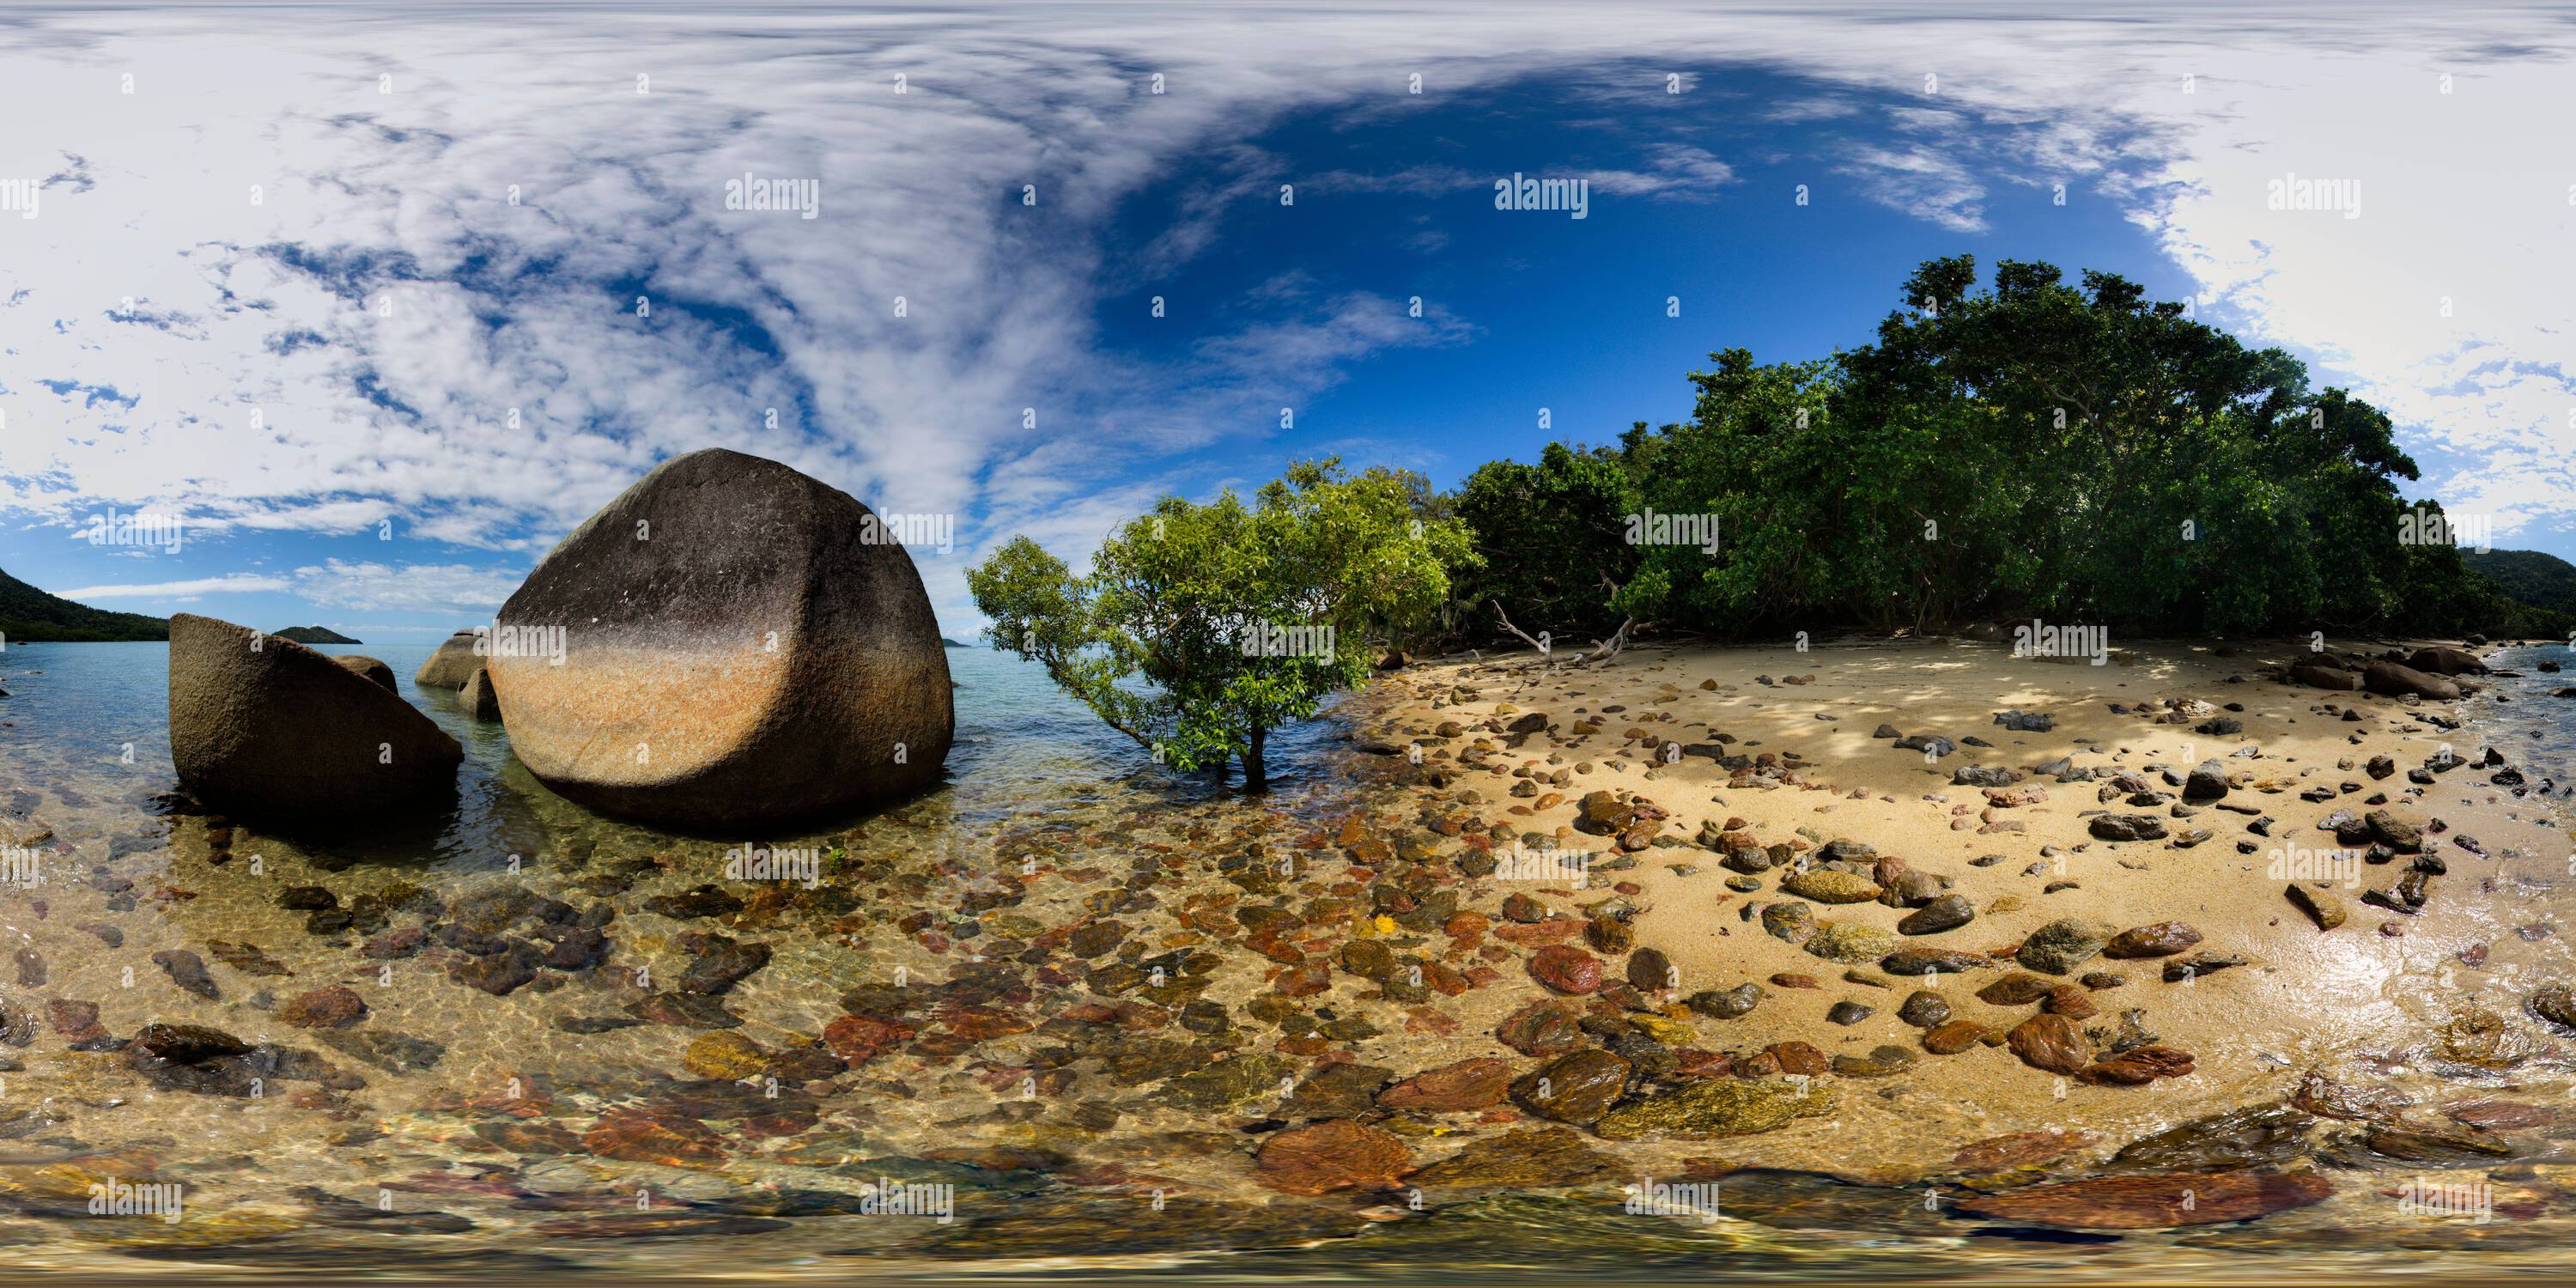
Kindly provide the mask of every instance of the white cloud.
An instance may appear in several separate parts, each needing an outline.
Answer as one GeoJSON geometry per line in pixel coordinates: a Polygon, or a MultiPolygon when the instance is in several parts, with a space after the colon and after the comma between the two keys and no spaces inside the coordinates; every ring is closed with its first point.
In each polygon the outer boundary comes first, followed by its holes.
{"type": "Polygon", "coordinates": [[[1850,150],[1839,170],[1860,183],[1862,193],[1870,199],[1959,233],[1985,232],[1982,203],[1986,190],[1964,163],[1923,146],[1896,149],[1861,145],[1850,150]]]}
{"type": "Polygon", "coordinates": [[[450,612],[496,609],[520,583],[522,574],[462,565],[389,564],[331,559],[320,565],[299,567],[289,576],[247,573],[159,583],[95,585],[57,592],[61,597],[80,602],[124,600],[198,599],[211,594],[291,594],[329,608],[450,612]]]}
{"type": "MultiPolygon", "coordinates": [[[[0,35],[0,176],[52,176],[38,220],[0,219],[0,512],[59,521],[98,501],[175,506],[199,529],[351,531],[390,517],[402,533],[513,553],[537,550],[669,454],[718,443],[786,460],[869,500],[967,516],[976,546],[1017,524],[1095,540],[1103,516],[1175,478],[1170,452],[1273,425],[1249,411],[1310,395],[1386,345],[1453,342],[1459,323],[1389,317],[1358,296],[1207,341],[1172,370],[1102,356],[1090,320],[1106,292],[1099,232],[1121,203],[1166,186],[1188,201],[1143,264],[1178,264],[1206,252],[1224,208],[1277,177],[1243,142],[1294,109],[1331,106],[1354,122],[1436,112],[1477,90],[1552,76],[1601,121],[1675,130],[1711,112],[1833,130],[1818,179],[1964,235],[1983,231],[1989,182],[2085,184],[2077,199],[2113,201],[2212,292],[2214,316],[2314,353],[2402,419],[2442,493],[2544,527],[2576,514],[2565,353],[2573,175],[2548,151],[2549,124],[2568,116],[2567,30],[2542,14],[2410,15],[2379,9],[2283,19],[2216,9],[2171,22],[2093,21],[2049,6],[1825,11],[1304,6],[1155,12],[1146,37],[1126,8],[1082,4],[925,16],[816,9],[769,17],[487,9],[422,18],[393,7],[341,6],[330,24],[272,9],[24,13],[0,35]],[[2289,172],[2361,181],[2365,213],[2352,221],[2265,209],[2263,184],[2289,172]],[[724,210],[723,181],[746,174],[820,180],[819,219],[724,210]],[[1729,84],[1732,67],[1794,75],[1806,92],[1766,105],[1729,84]]],[[[1734,182],[1728,159],[1665,135],[1642,167],[1594,173],[1604,196],[1681,199],[1734,182]]],[[[1431,193],[1486,177],[1431,164],[1307,177],[1325,190],[1431,193]]],[[[297,575],[315,593],[393,601],[370,564],[297,575]]],[[[492,588],[423,572],[453,609],[492,588]]],[[[926,566],[943,616],[964,602],[953,576],[926,566]]]]}
{"type": "Polygon", "coordinates": [[[1647,150],[1650,167],[1642,171],[1588,171],[1591,189],[1610,196],[1643,196],[1668,199],[1705,200],[1715,196],[1715,190],[1736,181],[1732,168],[1705,150],[1685,145],[1667,143],[1654,145],[1647,150]]]}
{"type": "Polygon", "coordinates": [[[84,603],[102,600],[196,598],[208,594],[262,593],[292,592],[297,584],[287,579],[248,573],[237,573],[218,577],[154,583],[91,586],[56,592],[59,597],[84,603]]]}

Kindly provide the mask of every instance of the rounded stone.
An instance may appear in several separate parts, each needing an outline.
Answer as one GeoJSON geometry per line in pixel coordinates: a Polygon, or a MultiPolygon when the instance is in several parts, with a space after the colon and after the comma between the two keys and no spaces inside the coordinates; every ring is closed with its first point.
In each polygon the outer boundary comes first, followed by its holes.
{"type": "Polygon", "coordinates": [[[952,684],[936,621],[911,556],[872,511],[845,493],[776,462],[714,448],[666,461],[551,550],[502,608],[482,659],[507,717],[513,751],[539,780],[569,798],[606,813],[688,828],[761,824],[828,814],[937,782],[953,736],[952,684]]]}
{"type": "Polygon", "coordinates": [[[397,692],[395,678],[389,665],[378,659],[366,655],[347,654],[343,655],[330,655],[335,663],[366,678],[389,692],[397,692]]]}
{"type": "Polygon", "coordinates": [[[476,635],[472,630],[459,630],[443,641],[416,672],[413,681],[416,687],[461,689],[483,664],[475,649],[476,635]]]}
{"type": "Polygon", "coordinates": [[[1937,898],[1898,921],[1896,928],[1900,933],[1911,936],[1939,933],[1959,927],[1973,920],[1975,915],[1973,903],[1964,895],[1948,894],[1937,898]]]}
{"type": "Polygon", "coordinates": [[[1598,1120],[1620,1097],[1631,1069],[1628,1061],[1610,1052],[1587,1048],[1564,1055],[1512,1083],[1510,1099],[1523,1110],[1537,1116],[1580,1125],[1598,1120]]]}

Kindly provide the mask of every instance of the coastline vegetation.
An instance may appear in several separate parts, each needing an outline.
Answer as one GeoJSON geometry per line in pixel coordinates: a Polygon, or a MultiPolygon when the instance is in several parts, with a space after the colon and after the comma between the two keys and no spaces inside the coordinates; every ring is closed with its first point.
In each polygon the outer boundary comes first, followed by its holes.
{"type": "MultiPolygon", "coordinates": [[[[2148,636],[2377,631],[2423,636],[2559,636],[2576,628],[2570,611],[2519,601],[2462,556],[2442,509],[2399,492],[2422,475],[2381,410],[2339,388],[2311,389],[2304,365],[2280,349],[2253,349],[2116,274],[2089,272],[2073,283],[2049,263],[2000,261],[1983,287],[1973,256],[1925,261],[1870,342],[1820,360],[1761,363],[1742,347],[1713,353],[1688,421],[1631,428],[1614,447],[1551,442],[1533,463],[1489,461],[1448,494],[1409,473],[1380,469],[1344,479],[1334,462],[1298,464],[1247,507],[1230,492],[1205,507],[1169,497],[1104,544],[1086,577],[1020,536],[967,575],[996,647],[1042,662],[1059,686],[1167,762],[1187,769],[1240,761],[1258,784],[1266,732],[1310,714],[1325,691],[1364,679],[1371,638],[1400,650],[1606,637],[1605,650],[1649,627],[1727,640],[1839,628],[1916,635],[1994,619],[2034,619],[2148,636]],[[1330,628],[1331,648],[1255,658],[1241,644],[1249,632],[1330,628]]],[[[2545,570],[2515,564],[2515,585],[2541,584],[2545,570]]]]}

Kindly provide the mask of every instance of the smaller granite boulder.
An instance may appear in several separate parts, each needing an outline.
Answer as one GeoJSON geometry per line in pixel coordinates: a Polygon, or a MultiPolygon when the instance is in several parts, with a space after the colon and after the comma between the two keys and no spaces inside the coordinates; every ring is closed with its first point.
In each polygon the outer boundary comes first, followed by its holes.
{"type": "Polygon", "coordinates": [[[475,651],[476,635],[471,629],[454,632],[415,673],[414,682],[416,687],[462,689],[484,663],[475,651]]]}
{"type": "Polygon", "coordinates": [[[394,674],[389,666],[380,660],[368,655],[336,655],[331,659],[339,665],[365,677],[390,692],[397,692],[394,674]]]}
{"type": "Polygon", "coordinates": [[[502,719],[501,709],[487,670],[478,666],[462,690],[460,696],[461,704],[470,716],[479,721],[498,721],[502,719]]]}
{"type": "Polygon", "coordinates": [[[329,816],[371,812],[453,793],[461,746],[404,699],[308,647],[214,619],[179,613],[169,623],[169,724],[172,761],[182,784],[203,803],[247,816],[329,816]]]}

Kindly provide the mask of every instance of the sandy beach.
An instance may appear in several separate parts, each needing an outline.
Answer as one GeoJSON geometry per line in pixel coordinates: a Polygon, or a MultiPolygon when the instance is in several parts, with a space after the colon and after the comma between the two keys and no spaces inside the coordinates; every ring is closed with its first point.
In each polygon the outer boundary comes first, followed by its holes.
{"type": "MultiPolygon", "coordinates": [[[[2020,1131],[2090,1132],[2100,1151],[2190,1117],[2284,1099],[2310,1070],[2434,1095],[2443,1075],[2480,1072],[2444,1046],[2444,1025],[2485,1010],[2504,1016],[2511,1048],[2556,1067],[2561,1044],[2521,1013],[2523,995],[2566,974],[2565,939],[2552,931],[2566,890],[2566,839],[2545,804],[2512,796],[2466,765],[2419,787],[2405,775],[2447,748],[2472,763],[2486,750],[2473,733],[2444,728],[2474,702],[2418,703],[2290,686],[2276,678],[2304,641],[2217,647],[2159,643],[2114,651],[2107,664],[2017,657],[2002,642],[1848,641],[1796,649],[1638,648],[1592,670],[1533,671],[1524,655],[1411,668],[1375,695],[1377,737],[1422,746],[1424,766],[1450,782],[1424,794],[1425,812],[1505,825],[1497,847],[1554,845],[1593,853],[1590,886],[1497,880],[1494,895],[1529,894],[1554,918],[1631,907],[1635,945],[1667,955],[1680,986],[1649,998],[1692,1035],[1673,1042],[1743,1055],[1785,1041],[1855,1058],[1892,1043],[1923,1058],[1886,1080],[1845,1079],[1835,1114],[1697,1149],[1733,1165],[1800,1166],[1894,1182],[1944,1172],[1956,1146],[2020,1131]],[[2092,958],[2087,1026],[2100,1034],[2130,1012],[2163,1045],[2192,1053],[2194,1072],[2137,1086],[2091,1085],[2028,1066],[2005,1046],[1923,1056],[1923,1031],[1899,1019],[1900,1004],[1925,981],[1888,975],[1875,960],[1827,961],[1766,932],[1755,910],[1780,899],[1785,868],[1741,878],[1694,840],[1718,831],[1810,854],[1835,841],[1855,841],[1928,874],[1975,906],[1975,921],[1940,934],[1895,936],[1907,909],[1866,902],[1815,907],[1824,921],[1888,932],[1887,948],[1939,947],[1994,957],[1995,969],[1939,978],[1951,1017],[2009,1031],[2041,1008],[1980,1001],[2029,933],[2066,917],[2117,930],[2183,921],[2200,940],[2174,957],[2092,958]],[[2343,925],[2325,932],[2285,896],[2285,878],[2339,850],[2320,820],[2384,800],[2449,868],[2414,916],[2362,903],[2364,890],[2391,890],[2412,859],[2339,869],[2326,889],[2348,909],[2343,925]],[[2104,781],[2062,782],[2029,771],[2064,757],[2079,770],[2138,775],[2179,796],[2160,774],[2219,758],[2234,786],[2217,802],[2137,808],[2104,781]],[[1652,844],[1632,854],[1577,825],[1587,792],[1649,800],[1670,814],[1652,844]],[[2113,843],[2089,834],[2090,815],[2184,813],[2168,839],[2113,843]],[[1710,1019],[1677,999],[1752,983],[1766,996],[1742,1019],[1710,1019]],[[1704,753],[1708,746],[1796,766],[1773,781],[1734,776],[1704,753]],[[1967,743],[1935,763],[1894,745],[1880,726],[1967,743]],[[2019,771],[2001,802],[1952,778],[1963,765],[2019,771]],[[2164,966],[2209,954],[2245,963],[2167,983],[2164,966]],[[2014,732],[1995,720],[2011,710],[2051,719],[2049,732],[2014,732]],[[1827,1019],[1846,1000],[1872,1012],[1847,1026],[1827,1019]],[[1546,776],[1538,793],[1508,795],[1523,773],[1546,776]],[[2398,772],[2379,781],[2365,767],[2383,755],[2398,772]],[[1653,750],[1675,742],[1692,751],[1667,764],[1653,750]],[[2224,716],[2242,732],[2196,732],[2224,716]],[[1501,733],[1543,715],[1542,732],[1501,733]]],[[[1517,953],[1501,968],[1521,986],[1490,988],[1470,1026],[1485,1030],[1540,990],[1517,953]]]]}

